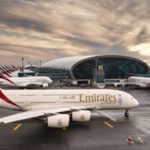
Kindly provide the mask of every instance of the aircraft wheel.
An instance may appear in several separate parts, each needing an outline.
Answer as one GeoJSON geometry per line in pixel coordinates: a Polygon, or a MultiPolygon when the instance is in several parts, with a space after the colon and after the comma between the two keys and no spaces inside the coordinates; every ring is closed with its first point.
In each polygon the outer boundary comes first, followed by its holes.
{"type": "Polygon", "coordinates": [[[125,114],[124,114],[127,119],[129,116],[128,109],[126,109],[125,112],[125,114]]]}

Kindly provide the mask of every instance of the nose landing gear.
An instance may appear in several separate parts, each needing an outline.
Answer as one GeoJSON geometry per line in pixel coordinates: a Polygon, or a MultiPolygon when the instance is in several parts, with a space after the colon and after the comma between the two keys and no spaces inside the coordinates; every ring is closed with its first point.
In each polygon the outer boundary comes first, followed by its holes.
{"type": "Polygon", "coordinates": [[[128,109],[126,109],[124,114],[125,118],[129,118],[129,114],[128,109]]]}

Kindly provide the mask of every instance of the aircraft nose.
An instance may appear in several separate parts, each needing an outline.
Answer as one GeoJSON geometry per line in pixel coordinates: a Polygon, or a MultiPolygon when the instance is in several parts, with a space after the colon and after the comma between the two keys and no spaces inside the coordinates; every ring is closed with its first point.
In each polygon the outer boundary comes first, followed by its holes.
{"type": "Polygon", "coordinates": [[[139,106],[139,102],[134,98],[132,101],[132,106],[135,107],[139,106]]]}

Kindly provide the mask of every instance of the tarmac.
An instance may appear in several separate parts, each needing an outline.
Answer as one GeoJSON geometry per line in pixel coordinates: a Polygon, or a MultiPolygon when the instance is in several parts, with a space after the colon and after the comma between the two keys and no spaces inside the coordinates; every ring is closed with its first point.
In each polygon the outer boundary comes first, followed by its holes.
{"type": "MultiPolygon", "coordinates": [[[[150,146],[150,90],[134,89],[124,88],[126,89],[121,89],[128,92],[134,96],[140,103],[139,107],[129,110],[130,115],[129,119],[124,119],[124,110],[110,110],[105,112],[110,115],[118,121],[114,122],[103,116],[93,113],[91,122],[82,123],[72,122],[68,128],[64,129],[60,129],[48,128],[46,123],[45,124],[39,120],[33,119],[15,123],[7,124],[0,124],[0,150],[61,150],[120,150],[148,150],[150,146]],[[128,144],[127,139],[130,135],[134,139],[140,136],[143,140],[142,144],[138,143],[128,144]]],[[[0,117],[6,116],[12,114],[12,110],[0,109],[0,117]]]]}

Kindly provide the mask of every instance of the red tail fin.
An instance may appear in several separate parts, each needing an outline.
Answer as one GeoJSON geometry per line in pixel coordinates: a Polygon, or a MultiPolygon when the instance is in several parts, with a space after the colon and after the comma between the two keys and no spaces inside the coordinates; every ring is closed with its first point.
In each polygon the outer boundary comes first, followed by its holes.
{"type": "Polygon", "coordinates": [[[19,107],[21,107],[12,101],[5,95],[4,94],[0,88],[0,98],[4,101],[10,104],[15,106],[19,107]]]}
{"type": "Polygon", "coordinates": [[[4,71],[3,71],[7,76],[11,77],[11,76],[8,72],[4,71]]]}
{"type": "Polygon", "coordinates": [[[0,75],[4,80],[5,80],[13,84],[16,84],[13,82],[2,74],[1,72],[0,75]]]}

